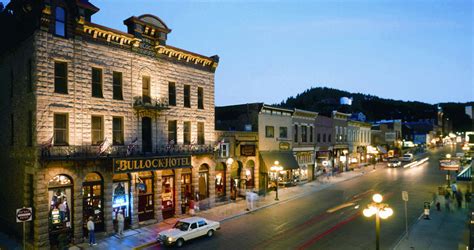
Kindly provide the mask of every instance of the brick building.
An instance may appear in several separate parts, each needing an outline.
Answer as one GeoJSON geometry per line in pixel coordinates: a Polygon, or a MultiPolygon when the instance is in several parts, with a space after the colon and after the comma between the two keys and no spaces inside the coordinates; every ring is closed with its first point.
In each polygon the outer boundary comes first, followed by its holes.
{"type": "Polygon", "coordinates": [[[88,217],[93,215],[97,231],[106,234],[114,234],[116,213],[121,210],[125,213],[127,228],[134,228],[182,213],[190,199],[200,199],[203,207],[213,206],[215,193],[214,182],[214,73],[218,63],[218,56],[207,57],[168,45],[165,40],[171,31],[163,21],[152,15],[133,16],[124,21],[128,32],[119,31],[93,23],[91,18],[99,9],[86,0],[12,0],[0,14],[0,23],[11,39],[2,40],[0,63],[1,95],[0,110],[2,137],[0,144],[3,149],[0,153],[3,177],[0,182],[0,218],[1,230],[20,235],[21,225],[15,222],[15,209],[23,206],[34,207],[34,221],[27,223],[27,242],[34,248],[49,248],[60,243],[61,235],[71,236],[71,241],[81,242],[88,232],[84,228],[88,217]]]}

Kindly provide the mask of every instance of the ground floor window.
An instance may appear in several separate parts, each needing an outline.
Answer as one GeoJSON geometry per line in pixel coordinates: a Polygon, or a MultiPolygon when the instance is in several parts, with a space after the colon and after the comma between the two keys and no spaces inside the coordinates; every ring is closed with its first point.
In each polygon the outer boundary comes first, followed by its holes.
{"type": "Polygon", "coordinates": [[[72,190],[73,185],[71,180],[68,176],[62,175],[57,175],[50,180],[48,186],[49,215],[48,217],[50,244],[52,248],[59,248],[64,247],[71,241],[72,237],[72,200],[73,195],[72,190]]]}
{"type": "Polygon", "coordinates": [[[85,236],[88,235],[87,224],[89,218],[92,217],[95,224],[95,232],[100,232],[105,230],[104,221],[104,217],[103,210],[104,212],[103,203],[103,179],[99,174],[95,173],[89,173],[85,178],[82,186],[83,202],[83,232],[85,236]]]}
{"type": "Polygon", "coordinates": [[[181,198],[182,214],[186,213],[189,208],[190,201],[193,199],[192,194],[193,196],[192,183],[192,176],[190,167],[182,170],[181,181],[181,198]]]}
{"type": "Polygon", "coordinates": [[[199,170],[199,180],[198,178],[199,184],[199,199],[197,200],[202,200],[208,198],[209,196],[208,187],[209,171],[209,167],[205,164],[201,165],[201,166],[199,170]]]}
{"type": "Polygon", "coordinates": [[[175,201],[174,203],[175,197],[175,185],[174,172],[171,170],[165,170],[162,174],[162,206],[163,218],[165,219],[173,217],[175,213],[175,201]]]}
{"type": "Polygon", "coordinates": [[[224,163],[220,164],[219,163],[217,167],[216,165],[215,178],[215,187],[216,197],[224,197],[226,196],[225,191],[226,191],[225,187],[226,183],[226,164],[224,163]]]}
{"type": "Polygon", "coordinates": [[[138,217],[139,221],[144,221],[149,220],[154,218],[154,187],[153,183],[154,181],[154,177],[152,172],[139,172],[137,178],[138,202],[138,217]]]}

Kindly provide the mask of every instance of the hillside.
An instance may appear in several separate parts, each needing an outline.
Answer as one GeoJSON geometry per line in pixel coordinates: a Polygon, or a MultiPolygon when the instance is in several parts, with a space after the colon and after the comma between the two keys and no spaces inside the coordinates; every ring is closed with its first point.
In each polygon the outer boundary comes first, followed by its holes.
{"type": "MultiPolygon", "coordinates": [[[[298,108],[318,112],[321,114],[329,116],[333,110],[337,110],[348,113],[363,112],[367,117],[367,121],[372,121],[386,119],[401,119],[404,121],[415,121],[421,119],[436,119],[437,109],[437,105],[427,104],[428,103],[385,99],[375,96],[358,93],[352,93],[336,89],[321,87],[308,89],[295,97],[290,97],[285,101],[281,102],[278,106],[289,108],[298,108]],[[353,101],[351,106],[345,105],[340,105],[339,101],[341,97],[352,97],[353,101]]],[[[464,114],[464,107],[467,105],[474,105],[474,103],[440,103],[439,105],[443,108],[445,115],[453,121],[453,129],[457,131],[471,130],[471,121],[468,116],[464,114]]]]}

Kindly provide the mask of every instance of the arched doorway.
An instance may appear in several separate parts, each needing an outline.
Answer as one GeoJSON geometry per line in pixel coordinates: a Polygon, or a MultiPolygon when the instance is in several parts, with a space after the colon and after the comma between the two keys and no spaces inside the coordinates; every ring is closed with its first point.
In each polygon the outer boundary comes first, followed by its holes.
{"type": "Polygon", "coordinates": [[[104,226],[103,189],[103,178],[97,173],[93,172],[86,175],[82,186],[83,202],[83,233],[85,236],[88,235],[87,224],[89,217],[93,218],[95,225],[95,232],[99,232],[104,231],[104,226]]]}
{"type": "Polygon", "coordinates": [[[241,178],[242,166],[243,166],[242,162],[238,161],[236,161],[231,167],[231,192],[231,199],[235,200],[239,194],[239,191],[241,183],[241,178]]]}
{"type": "Polygon", "coordinates": [[[175,180],[174,171],[172,170],[163,170],[162,173],[162,207],[163,219],[167,219],[173,217],[175,213],[175,180]]]}
{"type": "Polygon", "coordinates": [[[253,160],[249,160],[246,162],[245,173],[245,185],[246,189],[252,189],[255,187],[254,172],[255,168],[255,164],[253,160]]]}
{"type": "Polygon", "coordinates": [[[215,172],[215,187],[216,199],[220,200],[226,197],[226,163],[222,162],[219,164],[217,164],[215,172]]]}
{"type": "Polygon", "coordinates": [[[114,227],[117,231],[117,216],[120,210],[122,211],[125,218],[124,228],[127,229],[131,226],[131,216],[130,193],[131,179],[129,174],[122,173],[122,174],[113,174],[112,205],[112,218],[114,223],[114,227]]]}
{"type": "Polygon", "coordinates": [[[139,222],[149,220],[154,218],[154,176],[153,172],[148,171],[144,172],[138,172],[137,178],[138,200],[138,218],[139,222]]]}
{"type": "Polygon", "coordinates": [[[49,235],[51,248],[58,247],[59,243],[58,238],[59,234],[66,234],[66,239],[72,239],[73,228],[73,217],[72,219],[73,211],[73,183],[71,178],[65,175],[57,175],[50,180],[49,179],[48,188],[48,200],[50,205],[49,210],[49,235]]]}
{"type": "Polygon", "coordinates": [[[208,181],[209,183],[209,166],[206,164],[202,164],[199,169],[199,173],[198,186],[199,199],[197,200],[203,200],[208,198],[209,196],[208,181]]]}
{"type": "Polygon", "coordinates": [[[192,199],[193,192],[192,187],[192,173],[191,168],[184,168],[182,169],[181,178],[181,198],[182,204],[181,202],[182,210],[182,214],[185,214],[189,208],[189,204],[192,199]]]}

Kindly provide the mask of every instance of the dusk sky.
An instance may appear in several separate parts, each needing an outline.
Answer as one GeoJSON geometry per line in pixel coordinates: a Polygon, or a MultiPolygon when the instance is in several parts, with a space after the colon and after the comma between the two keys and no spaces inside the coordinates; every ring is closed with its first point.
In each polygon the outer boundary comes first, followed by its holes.
{"type": "Polygon", "coordinates": [[[213,1],[89,0],[102,10],[91,19],[96,23],[124,31],[123,19],[147,13],[160,17],[173,31],[168,36],[168,44],[208,56],[216,54],[220,56],[215,82],[215,106],[253,102],[278,103],[309,88],[322,86],[375,95],[380,97],[401,100],[413,100],[431,103],[454,101],[459,102],[474,101],[473,1],[450,0],[446,1],[382,1],[378,0],[356,1],[232,1],[220,0],[213,1]]]}

